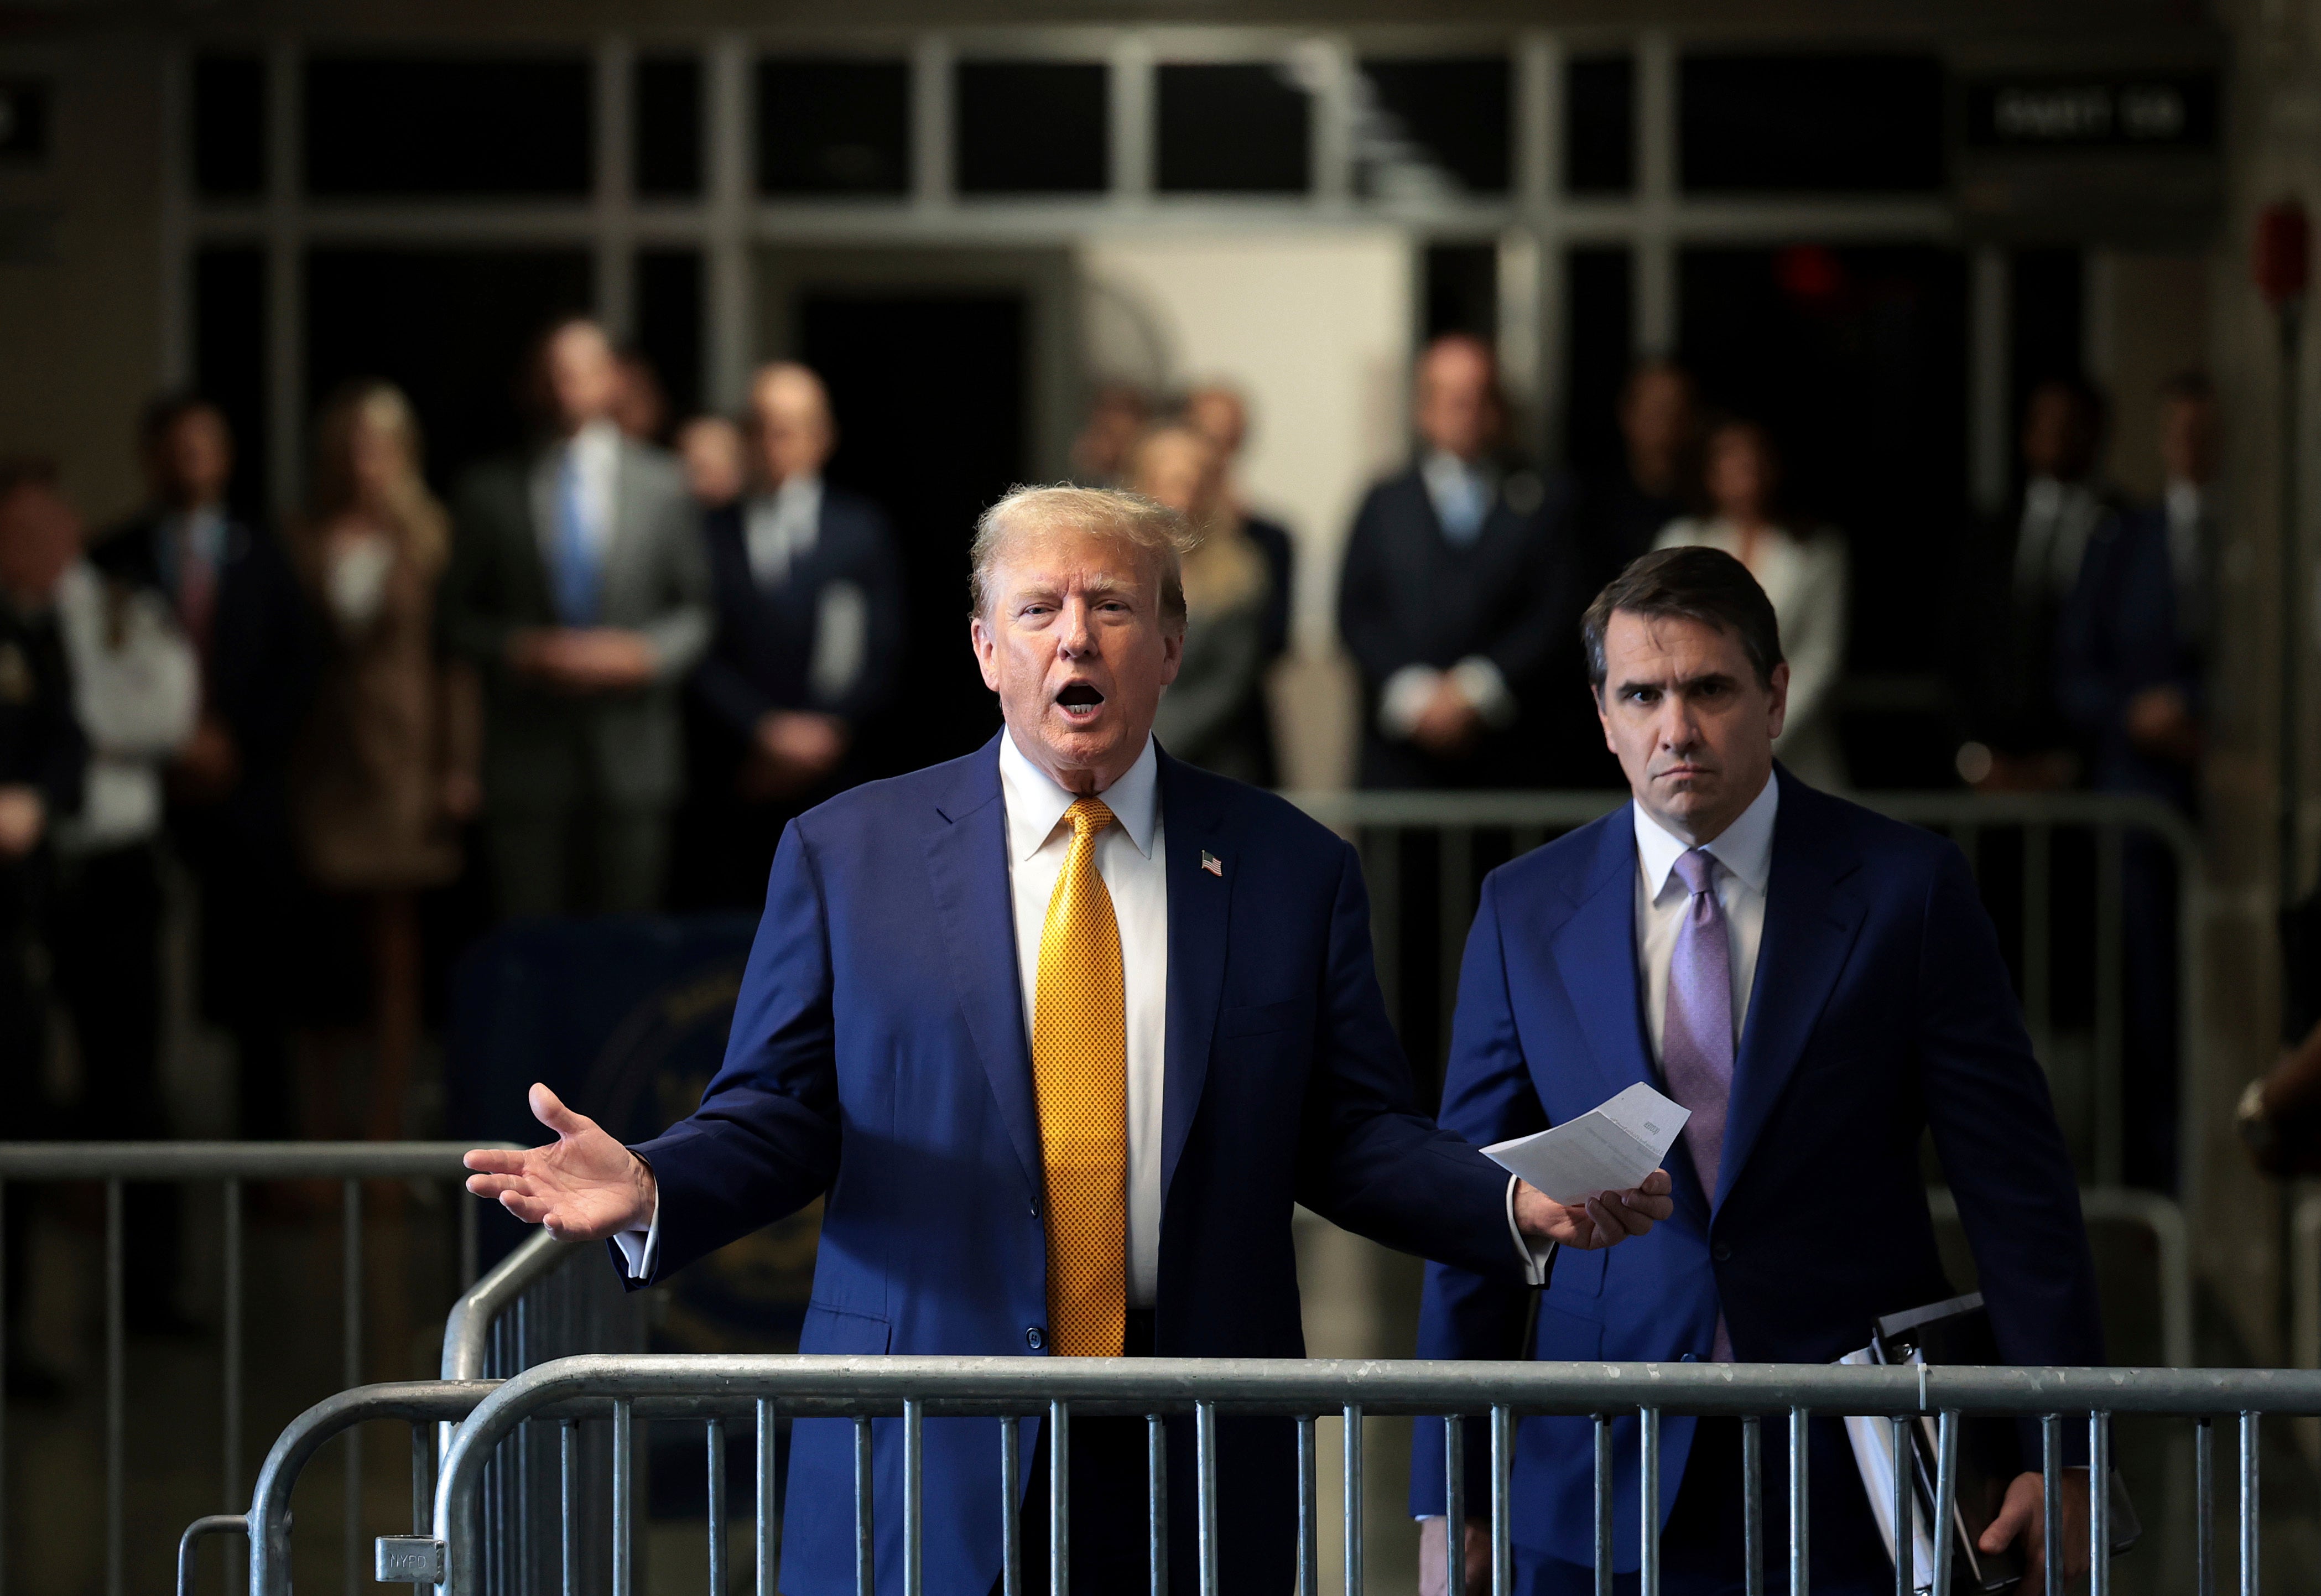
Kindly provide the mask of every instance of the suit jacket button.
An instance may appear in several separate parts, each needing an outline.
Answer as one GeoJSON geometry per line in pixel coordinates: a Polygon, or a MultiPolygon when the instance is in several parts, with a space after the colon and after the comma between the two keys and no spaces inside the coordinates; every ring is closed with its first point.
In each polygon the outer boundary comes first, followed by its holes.
{"type": "Polygon", "coordinates": [[[1027,1327],[1025,1334],[1026,1344],[1030,1350],[1036,1353],[1043,1348],[1045,1342],[1043,1332],[1038,1326],[1027,1327]]]}
{"type": "Polygon", "coordinates": [[[1720,1242],[1713,1245],[1711,1251],[1712,1258],[1718,1263],[1728,1262],[1733,1254],[1729,1245],[1720,1242]]]}

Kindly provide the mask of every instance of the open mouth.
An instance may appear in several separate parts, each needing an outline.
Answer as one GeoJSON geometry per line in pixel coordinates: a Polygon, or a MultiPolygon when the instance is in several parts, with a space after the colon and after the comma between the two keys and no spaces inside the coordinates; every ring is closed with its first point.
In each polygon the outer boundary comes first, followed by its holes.
{"type": "Polygon", "coordinates": [[[1104,694],[1092,685],[1086,683],[1071,683],[1060,689],[1056,697],[1056,703],[1069,720],[1084,721],[1091,719],[1105,701],[1104,694]]]}

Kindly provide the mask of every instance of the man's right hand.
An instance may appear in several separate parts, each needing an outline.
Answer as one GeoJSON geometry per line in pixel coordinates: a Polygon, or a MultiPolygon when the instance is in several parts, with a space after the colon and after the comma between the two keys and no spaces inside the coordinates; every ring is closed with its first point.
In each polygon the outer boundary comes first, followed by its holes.
{"type": "MultiPolygon", "coordinates": [[[[1446,1517],[1435,1516],[1420,1519],[1419,1596],[1446,1596],[1445,1540],[1446,1517]]],[[[1477,1596],[1489,1586],[1489,1534],[1488,1521],[1470,1518],[1466,1520],[1464,1541],[1465,1591],[1459,1596],[1477,1596]]]]}
{"type": "Polygon", "coordinates": [[[520,1151],[482,1149],[467,1153],[462,1163],[475,1173],[466,1183],[470,1194],[494,1199],[523,1222],[542,1224],[561,1241],[601,1240],[623,1232],[649,1228],[658,1196],[651,1167],[590,1119],[567,1108],[543,1083],[534,1083],[527,1095],[531,1111],[558,1136],[553,1144],[520,1151]]]}

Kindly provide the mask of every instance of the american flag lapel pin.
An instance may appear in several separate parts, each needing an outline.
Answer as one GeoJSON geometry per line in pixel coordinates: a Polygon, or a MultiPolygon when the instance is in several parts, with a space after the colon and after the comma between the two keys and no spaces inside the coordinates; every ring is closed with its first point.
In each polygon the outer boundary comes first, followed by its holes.
{"type": "Polygon", "coordinates": [[[1204,849],[1201,854],[1200,868],[1204,871],[1221,879],[1223,874],[1222,863],[1216,856],[1204,849]]]}

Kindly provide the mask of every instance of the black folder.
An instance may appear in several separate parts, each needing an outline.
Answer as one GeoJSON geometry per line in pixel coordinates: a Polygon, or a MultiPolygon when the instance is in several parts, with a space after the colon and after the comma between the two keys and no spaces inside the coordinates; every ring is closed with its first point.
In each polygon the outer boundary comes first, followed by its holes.
{"type": "MultiPolygon", "coordinates": [[[[2024,1467],[2017,1419],[1996,1417],[1960,1418],[1956,1494],[1952,1523],[1947,1528],[1953,1542],[1953,1596],[2007,1591],[2020,1583],[2025,1570],[2020,1541],[2000,1554],[1983,1553],[1978,1542],[2001,1507],[2008,1484],[2024,1467]]],[[[1877,1319],[1870,1350],[1875,1362],[1889,1364],[1995,1365],[2002,1363],[1980,1293],[1973,1293],[1877,1319]]],[[[1920,1512],[1930,1522],[1935,1502],[1939,1445],[1938,1418],[1927,1414],[1911,1426],[1920,1512]]],[[[2129,1549],[2140,1536],[2140,1523],[2115,1466],[2109,1477],[2111,1549],[2115,1555],[2129,1549]]]]}

